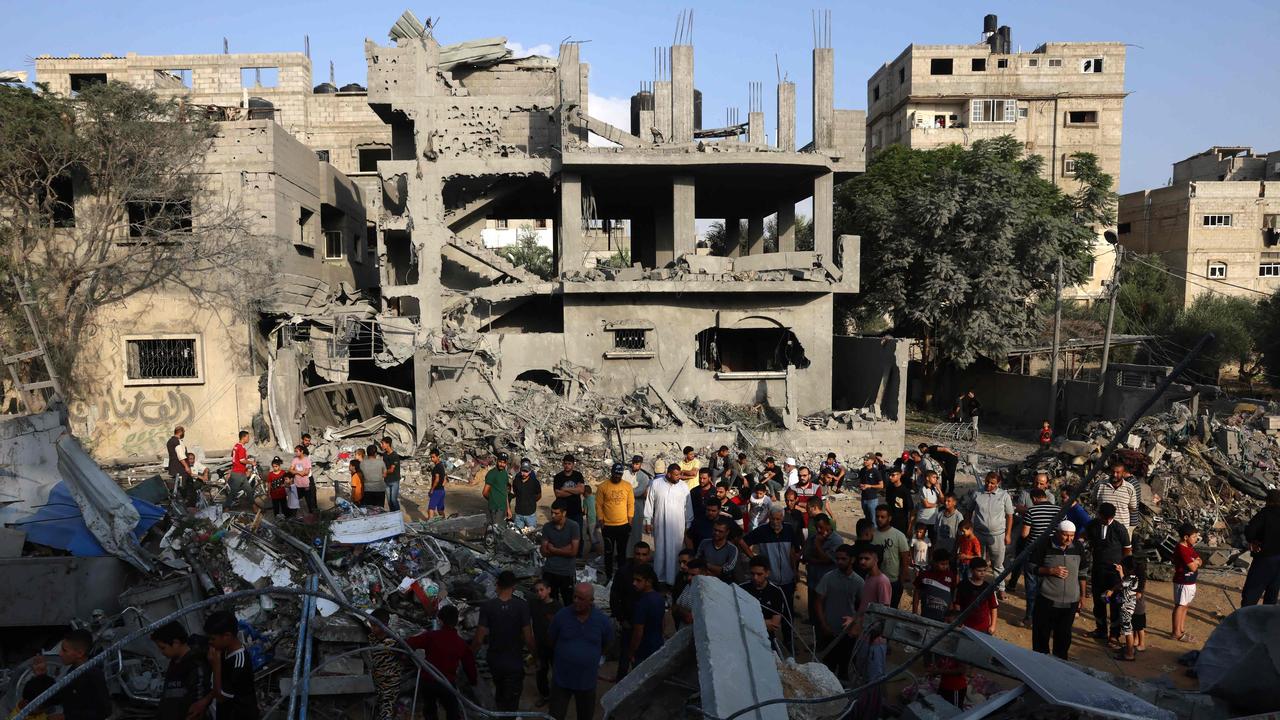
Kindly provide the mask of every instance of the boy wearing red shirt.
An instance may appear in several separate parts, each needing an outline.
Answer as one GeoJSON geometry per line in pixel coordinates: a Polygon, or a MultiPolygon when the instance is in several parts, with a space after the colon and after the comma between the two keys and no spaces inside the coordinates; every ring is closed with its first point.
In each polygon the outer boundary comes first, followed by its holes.
{"type": "Polygon", "coordinates": [[[277,518],[283,516],[291,518],[292,514],[287,506],[287,488],[290,483],[282,466],[282,459],[277,456],[272,459],[271,468],[267,476],[267,484],[274,514],[277,518]]]}
{"type": "MultiPolygon", "coordinates": [[[[956,592],[954,609],[961,613],[981,594],[991,587],[986,581],[988,565],[985,559],[978,557],[972,559],[969,564],[969,578],[959,583],[956,592]]],[[[997,609],[999,604],[994,592],[986,595],[981,604],[971,612],[963,616],[963,625],[977,631],[994,635],[997,622],[997,609]]]]}
{"type": "Polygon", "coordinates": [[[1191,523],[1183,523],[1179,529],[1181,540],[1173,554],[1174,575],[1173,584],[1172,636],[1177,640],[1188,643],[1194,639],[1185,631],[1185,623],[1189,607],[1195,596],[1198,571],[1204,562],[1194,546],[1199,539],[1199,533],[1191,523]]]}

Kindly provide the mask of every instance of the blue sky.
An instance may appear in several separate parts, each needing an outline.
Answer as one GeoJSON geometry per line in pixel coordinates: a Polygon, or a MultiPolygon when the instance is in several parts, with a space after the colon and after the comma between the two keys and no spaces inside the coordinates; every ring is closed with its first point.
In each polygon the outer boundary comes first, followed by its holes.
{"type": "MultiPolygon", "coordinates": [[[[913,3],[851,2],[832,5],[837,107],[864,109],[866,77],[910,43],[976,43],[984,12],[993,12],[1012,28],[1013,45],[1027,51],[1044,41],[1121,41],[1129,43],[1126,86],[1132,93],[1126,104],[1120,190],[1127,191],[1166,184],[1171,163],[1212,145],[1251,145],[1258,151],[1280,150],[1280,64],[1277,54],[1280,3],[1275,0],[1226,0],[1210,3],[1181,0],[956,3],[922,0],[913,3]]],[[[30,69],[30,59],[39,54],[176,53],[221,52],[224,35],[233,52],[298,51],[309,34],[316,83],[327,79],[329,60],[336,63],[338,83],[364,82],[363,38],[386,44],[386,31],[406,6],[405,0],[333,3],[220,0],[199,3],[56,0],[39,3],[4,1],[6,22],[0,30],[0,69],[30,69]]],[[[671,43],[681,4],[557,1],[509,3],[491,0],[412,7],[419,17],[439,16],[437,36],[443,43],[501,35],[520,47],[549,52],[565,37],[586,41],[582,58],[591,64],[592,114],[618,122],[627,97],[652,75],[652,47],[671,43]]],[[[696,85],[704,92],[704,125],[720,125],[729,105],[746,110],[748,81],[764,81],[768,133],[773,137],[775,62],[797,83],[798,141],[808,142],[811,24],[809,6],[752,0],[701,3],[693,7],[696,85]]]]}

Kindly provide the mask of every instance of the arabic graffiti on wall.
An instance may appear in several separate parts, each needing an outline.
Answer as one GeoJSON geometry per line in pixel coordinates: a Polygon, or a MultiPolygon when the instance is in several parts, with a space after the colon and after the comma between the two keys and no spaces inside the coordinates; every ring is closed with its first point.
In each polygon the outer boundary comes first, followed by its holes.
{"type": "Polygon", "coordinates": [[[68,409],[71,419],[78,421],[119,421],[132,424],[139,423],[149,428],[166,428],[171,431],[175,426],[190,423],[194,416],[194,404],[185,391],[170,388],[162,394],[157,391],[150,398],[146,391],[138,390],[132,399],[126,398],[122,392],[107,395],[95,405],[88,401],[80,400],[74,401],[68,409]]]}

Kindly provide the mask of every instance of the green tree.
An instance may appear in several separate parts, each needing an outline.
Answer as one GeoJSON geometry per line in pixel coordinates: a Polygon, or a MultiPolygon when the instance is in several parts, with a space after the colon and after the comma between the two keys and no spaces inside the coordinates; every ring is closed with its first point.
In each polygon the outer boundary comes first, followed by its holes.
{"type": "MultiPolygon", "coordinates": [[[[1114,331],[1121,334],[1139,334],[1164,335],[1172,328],[1181,308],[1181,286],[1167,270],[1164,262],[1157,255],[1137,255],[1127,252],[1120,268],[1114,331]]],[[[1105,323],[1107,309],[1105,303],[1097,303],[1092,307],[1096,318],[1105,323]]]]}
{"type": "Polygon", "coordinates": [[[506,259],[514,265],[525,269],[544,280],[550,280],[554,274],[554,267],[552,253],[550,249],[538,244],[536,231],[530,225],[522,225],[518,232],[516,244],[499,249],[498,254],[506,259]]]}
{"type": "Polygon", "coordinates": [[[1196,297],[1188,307],[1179,313],[1168,338],[1177,347],[1192,347],[1206,332],[1214,332],[1215,338],[1192,366],[1193,379],[1216,384],[1221,367],[1230,363],[1236,365],[1242,381],[1249,383],[1262,371],[1255,358],[1255,340],[1258,329],[1265,323],[1259,317],[1259,304],[1246,298],[1207,292],[1196,297]]]}
{"type": "Polygon", "coordinates": [[[0,239],[4,277],[0,283],[0,304],[6,308],[4,332],[11,337],[29,335],[17,309],[13,279],[30,288],[54,369],[74,398],[77,394],[76,360],[87,334],[93,331],[102,308],[163,286],[185,288],[199,301],[214,295],[243,307],[248,269],[265,267],[261,246],[249,231],[247,216],[229,194],[212,191],[203,164],[216,136],[216,124],[172,100],[160,99],[153,91],[115,82],[87,86],[74,100],[19,86],[0,86],[0,208],[0,239]]]}
{"type": "Polygon", "coordinates": [[[861,235],[862,301],[867,310],[888,314],[898,335],[922,339],[926,386],[931,391],[937,370],[946,362],[965,368],[980,355],[997,358],[1034,336],[1041,318],[1034,299],[1052,290],[1058,257],[1062,257],[1066,284],[1075,284],[1085,279],[1097,228],[1113,223],[1115,200],[1111,178],[1100,171],[1093,155],[1076,154],[1078,191],[1068,196],[1041,176],[1042,158],[1024,155],[1021,144],[1007,136],[978,141],[968,148],[953,146],[932,150],[911,150],[894,145],[875,157],[863,175],[839,186],[836,199],[836,232],[861,235]]]}
{"type": "MultiPolygon", "coordinates": [[[[724,256],[729,254],[726,226],[724,221],[717,220],[713,222],[702,238],[709,246],[713,255],[724,256]]],[[[814,246],[812,219],[802,214],[797,214],[795,221],[796,249],[800,251],[812,251],[814,246]]],[[[778,247],[778,237],[776,216],[770,216],[763,225],[765,252],[776,252],[778,247]]],[[[747,222],[739,220],[739,237],[744,243],[747,235],[747,222]]]]}
{"type": "Polygon", "coordinates": [[[1256,315],[1257,323],[1255,333],[1257,350],[1260,355],[1267,382],[1274,387],[1280,387],[1280,290],[1271,296],[1262,300],[1258,305],[1256,315]]]}

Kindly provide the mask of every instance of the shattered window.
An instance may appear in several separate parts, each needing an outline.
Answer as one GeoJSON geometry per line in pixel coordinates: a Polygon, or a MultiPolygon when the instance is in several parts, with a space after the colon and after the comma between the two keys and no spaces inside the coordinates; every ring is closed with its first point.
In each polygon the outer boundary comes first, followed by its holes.
{"type": "Polygon", "coordinates": [[[722,373],[745,372],[775,372],[786,371],[788,367],[807,368],[810,363],[798,339],[789,328],[725,328],[711,327],[697,334],[696,339],[695,367],[722,373]]]}
{"type": "Polygon", "coordinates": [[[177,234],[190,234],[192,230],[192,212],[190,200],[140,200],[126,202],[129,227],[128,233],[130,238],[161,237],[177,234]]]}
{"type": "Polygon", "coordinates": [[[180,339],[148,339],[128,340],[126,356],[127,376],[129,380],[174,379],[198,379],[195,337],[180,339]]]}

